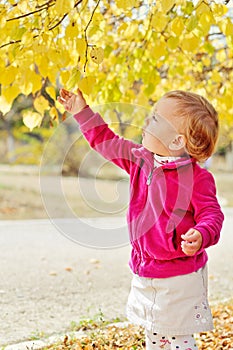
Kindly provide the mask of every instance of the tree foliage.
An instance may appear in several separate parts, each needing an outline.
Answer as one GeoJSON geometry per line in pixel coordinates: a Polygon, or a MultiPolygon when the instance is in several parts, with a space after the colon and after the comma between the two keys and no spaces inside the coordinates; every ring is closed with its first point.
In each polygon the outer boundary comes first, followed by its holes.
{"type": "Polygon", "coordinates": [[[0,7],[0,82],[1,86],[0,109],[4,118],[13,101],[19,94],[32,95],[34,102],[33,115],[24,114],[24,122],[31,130],[42,123],[45,113],[49,113],[52,121],[58,121],[63,111],[56,101],[57,87],[64,86],[75,91],[78,86],[88,95],[91,103],[119,102],[138,104],[148,106],[158,99],[165,91],[176,89],[192,90],[209,98],[219,111],[223,127],[221,132],[228,139],[233,137],[233,107],[232,103],[233,89],[233,35],[232,10],[229,1],[193,0],[109,0],[0,0],[0,7]]]}

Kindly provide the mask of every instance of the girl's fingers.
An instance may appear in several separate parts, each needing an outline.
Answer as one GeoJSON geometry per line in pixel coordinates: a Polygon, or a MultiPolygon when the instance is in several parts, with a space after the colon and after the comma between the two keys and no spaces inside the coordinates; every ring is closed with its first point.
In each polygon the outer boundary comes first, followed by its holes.
{"type": "Polygon", "coordinates": [[[199,238],[200,234],[197,231],[193,230],[189,230],[186,234],[182,235],[181,236],[182,239],[186,241],[191,242],[195,241],[199,238]]]}
{"type": "Polygon", "coordinates": [[[63,99],[59,96],[58,95],[57,99],[59,103],[63,104],[65,102],[64,99],[63,99]]]}
{"type": "Polygon", "coordinates": [[[183,236],[182,234],[182,237],[187,238],[193,236],[194,233],[195,235],[195,231],[192,229],[188,230],[183,236]]]}
{"type": "Polygon", "coordinates": [[[64,98],[68,98],[72,97],[73,94],[68,91],[64,89],[61,89],[60,92],[61,97],[64,98]]]}
{"type": "Polygon", "coordinates": [[[187,255],[194,255],[197,251],[198,250],[196,244],[191,244],[186,242],[182,242],[181,247],[183,252],[187,255]]]}
{"type": "Polygon", "coordinates": [[[68,100],[63,99],[62,97],[58,97],[57,99],[59,103],[61,103],[66,110],[69,111],[71,110],[71,106],[72,106],[71,102],[68,100]]]}
{"type": "Polygon", "coordinates": [[[61,89],[60,92],[60,96],[64,98],[67,94],[67,91],[65,89],[61,89]]]}
{"type": "Polygon", "coordinates": [[[58,102],[62,104],[62,105],[66,104],[66,100],[63,98],[59,96],[58,95],[57,101],[58,99],[58,102]]]}

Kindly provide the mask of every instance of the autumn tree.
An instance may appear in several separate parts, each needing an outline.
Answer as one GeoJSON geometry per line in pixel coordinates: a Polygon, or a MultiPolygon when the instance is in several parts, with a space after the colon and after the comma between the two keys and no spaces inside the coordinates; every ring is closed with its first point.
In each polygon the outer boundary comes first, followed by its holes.
{"type": "Polygon", "coordinates": [[[209,98],[219,111],[222,124],[222,132],[225,142],[232,138],[233,122],[232,114],[233,78],[233,36],[232,9],[229,1],[202,0],[198,1],[176,0],[109,0],[1,0],[0,5],[0,80],[1,88],[0,107],[2,118],[5,118],[14,100],[19,94],[29,95],[33,97],[34,111],[23,115],[24,123],[31,128],[41,125],[46,111],[52,121],[60,119],[62,110],[56,101],[57,88],[63,86],[75,90],[79,86],[89,97],[90,102],[101,104],[108,102],[123,102],[149,106],[168,90],[175,89],[192,90],[209,98]]]}

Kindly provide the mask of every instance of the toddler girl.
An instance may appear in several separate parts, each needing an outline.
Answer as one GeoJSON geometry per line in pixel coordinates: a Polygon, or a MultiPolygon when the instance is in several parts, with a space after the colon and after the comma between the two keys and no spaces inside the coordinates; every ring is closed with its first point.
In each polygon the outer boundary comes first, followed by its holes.
{"type": "Polygon", "coordinates": [[[133,275],[132,284],[127,306],[127,314],[130,321],[145,327],[147,350],[168,349],[193,350],[198,348],[192,333],[204,332],[213,328],[212,317],[207,298],[207,258],[206,248],[218,242],[223,220],[223,215],[217,200],[215,183],[211,174],[205,169],[200,167],[197,162],[206,160],[213,153],[218,135],[218,116],[212,105],[204,98],[196,94],[179,90],[166,93],[158,102],[145,122],[142,135],[142,145],[134,143],[118,136],[111,130],[98,113],[94,113],[86,103],[79,89],[77,95],[62,89],[58,99],[68,112],[72,113],[79,124],[82,132],[92,147],[106,158],[125,170],[130,175],[130,200],[127,218],[130,240],[132,247],[130,265],[133,275]]]}

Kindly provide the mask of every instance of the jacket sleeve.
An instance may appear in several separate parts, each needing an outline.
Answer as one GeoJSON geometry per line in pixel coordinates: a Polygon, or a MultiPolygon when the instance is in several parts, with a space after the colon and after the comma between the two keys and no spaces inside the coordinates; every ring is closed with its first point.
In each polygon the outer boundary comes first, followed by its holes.
{"type": "Polygon", "coordinates": [[[194,228],[199,231],[202,235],[203,239],[201,250],[206,248],[217,243],[220,237],[220,230],[221,232],[224,216],[222,212],[216,196],[216,188],[214,179],[212,175],[207,171],[204,168],[194,183],[192,203],[194,210],[194,219],[196,223],[194,228]]]}
{"type": "Polygon", "coordinates": [[[80,129],[83,134],[92,148],[96,150],[99,153],[105,158],[112,162],[123,169],[128,173],[130,173],[130,168],[133,161],[134,157],[131,150],[140,146],[115,134],[109,127],[98,113],[94,113],[88,105],[87,107],[77,114],[73,116],[80,125],[80,129]]]}

